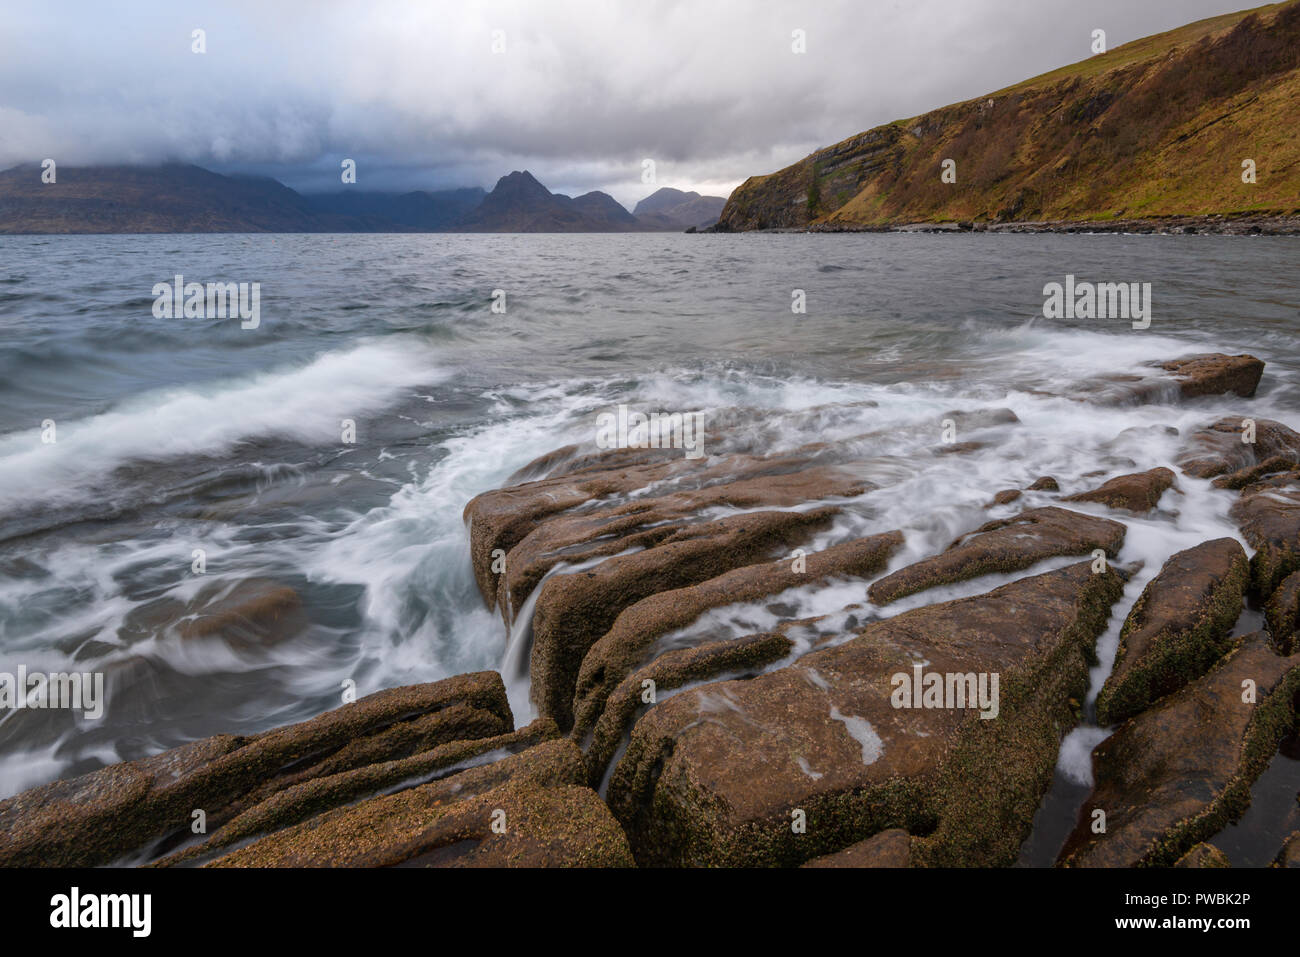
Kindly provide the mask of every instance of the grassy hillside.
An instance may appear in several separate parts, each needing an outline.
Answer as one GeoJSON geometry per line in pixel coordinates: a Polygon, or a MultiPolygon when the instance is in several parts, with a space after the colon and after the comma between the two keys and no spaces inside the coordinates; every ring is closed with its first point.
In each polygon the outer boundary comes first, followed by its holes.
{"type": "Polygon", "coordinates": [[[1300,0],[1290,1],[1202,21],[1138,41],[982,97],[879,127],[817,152],[780,172],[747,180],[731,195],[719,227],[734,230],[817,225],[870,227],[926,222],[1088,221],[1219,214],[1300,212],[1300,37],[1300,0]],[[1257,183],[1242,182],[1242,160],[1255,160],[1257,183]],[[956,184],[940,180],[945,159],[956,161],[956,184]]]}

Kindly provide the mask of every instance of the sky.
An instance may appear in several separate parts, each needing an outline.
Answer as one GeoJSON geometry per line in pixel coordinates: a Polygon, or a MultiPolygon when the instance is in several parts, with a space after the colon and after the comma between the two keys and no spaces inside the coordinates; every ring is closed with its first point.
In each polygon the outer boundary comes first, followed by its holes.
{"type": "Polygon", "coordinates": [[[527,169],[556,193],[604,190],[629,207],[661,185],[725,196],[746,177],[775,171],[824,146],[875,126],[980,95],[1091,55],[1093,30],[1105,30],[1108,47],[1200,19],[1257,5],[1239,0],[518,0],[348,0],[227,0],[217,3],[170,0],[0,1],[0,169],[53,157],[60,164],[190,162],[221,172],[264,173],[302,191],[341,190],[341,162],[355,160],[357,188],[388,191],[492,185],[510,170],[527,169]],[[202,30],[205,52],[194,52],[194,30],[202,30]],[[645,183],[646,160],[653,161],[654,183],[645,183]]]}

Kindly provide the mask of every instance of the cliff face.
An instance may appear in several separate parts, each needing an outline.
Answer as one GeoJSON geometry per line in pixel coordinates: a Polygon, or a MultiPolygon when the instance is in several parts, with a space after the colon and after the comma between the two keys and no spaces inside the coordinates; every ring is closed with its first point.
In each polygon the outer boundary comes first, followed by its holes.
{"type": "Polygon", "coordinates": [[[1300,212],[1300,87],[1300,0],[1284,3],[1214,18],[1135,42],[987,96],[879,127],[817,152],[774,174],[749,178],[732,194],[719,220],[719,230],[873,227],[925,222],[1098,220],[1256,212],[1300,212]],[[1243,183],[1243,160],[1254,160],[1256,183],[1243,183]],[[955,161],[955,183],[942,180],[945,159],[955,161]]]}

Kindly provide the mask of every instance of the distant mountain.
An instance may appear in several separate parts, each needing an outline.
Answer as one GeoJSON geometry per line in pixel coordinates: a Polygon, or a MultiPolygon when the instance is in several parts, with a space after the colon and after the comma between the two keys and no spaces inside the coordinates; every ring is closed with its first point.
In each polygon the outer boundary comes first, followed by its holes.
{"type": "Polygon", "coordinates": [[[394,193],[349,190],[303,195],[268,177],[226,176],[193,165],[57,167],[56,183],[42,183],[40,166],[29,164],[0,172],[0,233],[404,232],[619,232],[677,230],[708,225],[715,221],[722,199],[663,188],[637,205],[644,215],[636,216],[604,192],[593,191],[574,198],[551,192],[528,172],[515,171],[501,178],[489,194],[480,188],[394,193]]]}
{"type": "Polygon", "coordinates": [[[663,187],[639,202],[633,211],[636,217],[644,227],[668,230],[681,230],[691,227],[703,228],[716,223],[727,201],[724,197],[705,196],[693,191],[687,192],[668,187],[663,187]]]}
{"type": "Polygon", "coordinates": [[[1300,213],[1300,60],[1300,0],[1210,18],[1131,43],[993,93],[869,130],[820,150],[781,171],[749,178],[733,192],[716,228],[727,231],[779,228],[856,229],[927,223],[1103,222],[1165,217],[1300,213]]]}
{"type": "Polygon", "coordinates": [[[401,194],[379,192],[342,190],[330,193],[308,194],[304,197],[315,210],[329,214],[359,217],[375,217],[400,225],[423,231],[440,231],[452,227],[480,204],[487,192],[480,187],[436,191],[415,191],[401,194]]]}
{"type": "Polygon", "coordinates": [[[456,229],[469,232],[595,232],[632,231],[640,228],[636,218],[604,192],[591,192],[575,198],[552,193],[527,171],[514,171],[501,178],[479,206],[460,221],[456,229]]]}

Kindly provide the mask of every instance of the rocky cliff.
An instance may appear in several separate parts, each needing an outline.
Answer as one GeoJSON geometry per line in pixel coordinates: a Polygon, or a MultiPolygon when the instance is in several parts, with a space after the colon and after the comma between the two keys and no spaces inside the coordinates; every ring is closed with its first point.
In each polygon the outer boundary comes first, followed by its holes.
{"type": "Polygon", "coordinates": [[[846,229],[947,222],[1093,221],[1244,214],[1293,214],[1300,211],[1300,144],[1291,133],[1300,121],[1300,0],[1205,20],[1132,43],[995,93],[876,128],[819,151],[776,173],[748,178],[730,197],[717,225],[720,231],[778,228],[846,229]]]}

